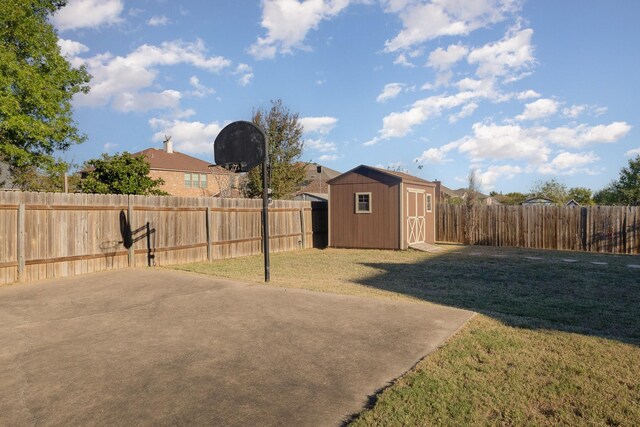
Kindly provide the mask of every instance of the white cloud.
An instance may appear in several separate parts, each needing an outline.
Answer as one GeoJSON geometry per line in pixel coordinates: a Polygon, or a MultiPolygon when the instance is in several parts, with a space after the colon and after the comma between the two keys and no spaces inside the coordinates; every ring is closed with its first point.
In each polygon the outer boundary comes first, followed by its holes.
{"type": "Polygon", "coordinates": [[[541,165],[537,171],[543,174],[562,175],[572,175],[579,172],[589,172],[589,170],[584,168],[586,166],[596,162],[600,159],[594,152],[579,153],[561,152],[549,163],[541,165]]]}
{"type": "Polygon", "coordinates": [[[180,92],[173,90],[166,90],[161,92],[151,92],[137,93],[125,92],[115,96],[112,104],[114,109],[124,112],[137,111],[148,111],[154,109],[177,108],[181,98],[180,92]]]}
{"type": "Polygon", "coordinates": [[[470,116],[478,107],[477,103],[472,102],[467,104],[459,111],[459,112],[450,116],[449,117],[449,123],[454,123],[460,119],[470,116]]]}
{"type": "Polygon", "coordinates": [[[157,118],[152,118],[149,122],[152,129],[156,131],[151,139],[156,142],[162,142],[166,134],[171,136],[177,151],[194,154],[201,153],[212,155],[213,151],[213,144],[222,127],[218,123],[214,122],[206,124],[198,121],[191,122],[179,120],[169,120],[157,118]]]}
{"type": "Polygon", "coordinates": [[[577,118],[582,115],[587,114],[592,115],[597,117],[606,112],[607,108],[605,107],[600,107],[596,105],[574,104],[573,106],[567,107],[562,110],[563,115],[570,118],[577,118]]]}
{"type": "Polygon", "coordinates": [[[631,126],[625,122],[614,122],[608,125],[602,125],[590,126],[582,124],[572,127],[560,127],[551,129],[543,128],[535,128],[534,131],[551,142],[561,146],[579,148],[594,143],[612,143],[616,142],[625,136],[631,130],[631,126]]]}
{"type": "Polygon", "coordinates": [[[562,112],[566,116],[572,118],[576,118],[580,116],[580,115],[584,113],[587,107],[586,105],[573,105],[570,107],[564,108],[562,112]]]}
{"type": "Polygon", "coordinates": [[[312,133],[327,134],[337,125],[338,119],[334,117],[323,116],[325,117],[304,117],[299,119],[299,121],[302,125],[305,133],[312,133]]]}
{"type": "Polygon", "coordinates": [[[439,47],[429,55],[428,65],[439,71],[445,71],[449,69],[457,62],[462,59],[468,54],[469,50],[466,46],[458,45],[450,45],[446,50],[439,47]]]}
{"type": "Polygon", "coordinates": [[[491,165],[485,170],[480,169],[476,170],[476,177],[479,181],[479,185],[483,190],[488,191],[494,189],[498,181],[503,179],[509,180],[524,171],[520,166],[504,165],[491,165]]]}
{"type": "Polygon", "coordinates": [[[52,23],[61,31],[83,28],[92,28],[119,23],[121,20],[120,14],[122,13],[124,5],[123,0],[70,0],[65,6],[52,16],[52,23]]]}
{"type": "Polygon", "coordinates": [[[113,150],[119,146],[119,145],[120,144],[107,142],[108,143],[103,144],[103,152],[105,153],[109,153],[113,152],[113,150]]]}
{"type": "Polygon", "coordinates": [[[516,94],[516,98],[519,100],[524,100],[534,98],[539,98],[541,95],[537,92],[533,90],[529,89],[529,90],[524,91],[516,94]]]}
{"type": "Polygon", "coordinates": [[[526,129],[516,125],[502,125],[477,123],[473,125],[473,136],[468,136],[456,141],[459,151],[468,155],[472,161],[488,160],[518,159],[538,164],[547,161],[551,150],[547,146],[544,139],[532,134],[526,129]]]}
{"type": "Polygon", "coordinates": [[[97,55],[84,61],[93,78],[91,82],[91,91],[87,94],[80,94],[75,98],[78,106],[98,106],[112,103],[114,108],[129,111],[139,108],[145,110],[175,106],[171,101],[177,99],[177,91],[161,91],[145,96],[144,90],[155,85],[159,66],[169,66],[179,64],[187,64],[211,72],[218,72],[231,65],[230,61],[220,56],[208,56],[203,42],[199,40],[194,43],[187,43],[180,41],[163,42],[160,46],[142,45],[126,56],[112,56],[108,53],[97,55]],[[136,96],[144,99],[135,100],[136,96]]]}
{"type": "Polygon", "coordinates": [[[314,151],[323,152],[333,152],[337,150],[336,144],[332,142],[325,141],[321,139],[308,139],[304,141],[304,147],[314,151]]]}
{"type": "Polygon", "coordinates": [[[383,118],[383,127],[379,132],[378,136],[367,142],[363,145],[373,145],[383,140],[391,138],[403,137],[411,131],[413,127],[419,125],[428,119],[432,117],[440,115],[442,111],[451,109],[457,107],[466,103],[479,96],[470,90],[452,95],[438,95],[429,97],[415,102],[410,109],[402,112],[393,112],[383,118]]]}
{"type": "MultiPolygon", "coordinates": [[[[583,124],[572,127],[549,128],[540,126],[528,128],[516,124],[500,125],[492,123],[477,123],[472,126],[473,134],[452,142],[437,149],[445,153],[455,148],[459,152],[466,155],[472,162],[506,160],[515,160],[524,161],[539,168],[544,173],[567,173],[569,165],[578,168],[597,160],[592,152],[586,153],[572,154],[565,151],[556,156],[553,160],[549,160],[554,146],[579,148],[594,143],[611,143],[620,139],[630,130],[630,126],[623,122],[615,122],[609,125],[590,126],[583,124]]],[[[433,150],[430,155],[434,157],[439,153],[433,150]]],[[[583,169],[575,169],[572,173],[579,170],[584,171],[583,169]]]]}
{"type": "Polygon", "coordinates": [[[382,1],[388,13],[398,13],[404,28],[392,39],[385,42],[385,51],[394,52],[403,49],[407,49],[417,44],[442,36],[466,35],[475,30],[504,20],[507,16],[520,8],[521,0],[481,0],[472,2],[460,0],[435,0],[422,2],[403,0],[388,0],[382,1]]]}
{"type": "Polygon", "coordinates": [[[79,42],[71,40],[68,40],[60,38],[57,43],[60,49],[62,55],[68,58],[72,58],[82,53],[89,51],[89,48],[85,45],[79,42]]]}
{"type": "Polygon", "coordinates": [[[169,19],[165,16],[161,15],[162,16],[154,16],[150,18],[146,23],[150,26],[163,26],[168,24],[169,23],[169,19]]]}
{"type": "Polygon", "coordinates": [[[389,83],[384,86],[383,90],[376,99],[377,102],[382,103],[386,102],[387,100],[392,99],[398,96],[401,92],[405,84],[399,83],[389,83]]]}
{"type": "Polygon", "coordinates": [[[236,68],[234,74],[239,76],[238,83],[242,86],[246,86],[250,84],[254,76],[252,68],[248,65],[240,62],[236,68]]]}
{"type": "Polygon", "coordinates": [[[338,155],[334,155],[323,155],[319,157],[319,161],[323,162],[334,161],[338,159],[339,158],[338,155]]]}
{"type": "Polygon", "coordinates": [[[554,114],[558,111],[559,105],[555,100],[546,98],[542,98],[535,101],[526,105],[523,113],[515,117],[516,119],[521,121],[528,120],[534,120],[547,117],[554,114]]]}
{"type": "Polygon", "coordinates": [[[261,24],[267,31],[266,37],[258,37],[257,41],[248,49],[249,53],[257,59],[265,59],[272,58],[279,53],[291,53],[293,49],[306,49],[303,43],[309,30],[316,29],[321,21],[335,16],[349,5],[350,0],[310,0],[302,2],[295,0],[262,0],[262,19],[261,24]]]}
{"type": "Polygon", "coordinates": [[[637,148],[629,150],[625,153],[625,156],[635,156],[640,155],[640,147],[637,148]]]}
{"type": "Polygon", "coordinates": [[[426,150],[418,157],[413,160],[416,162],[422,164],[440,164],[453,161],[447,157],[447,153],[452,150],[451,149],[455,148],[455,144],[448,144],[444,146],[439,148],[430,148],[426,150]]]}
{"type": "Polygon", "coordinates": [[[206,85],[201,84],[199,78],[196,76],[192,76],[189,80],[190,85],[195,89],[186,93],[188,94],[186,95],[201,98],[206,97],[207,95],[215,93],[215,89],[204,86],[206,85]]]}
{"type": "Polygon", "coordinates": [[[531,39],[533,33],[533,29],[524,29],[508,35],[500,41],[487,44],[479,48],[473,49],[468,56],[468,62],[471,64],[479,64],[475,74],[481,77],[490,77],[494,78],[509,75],[514,72],[532,66],[535,61],[531,39]]]}
{"type": "Polygon", "coordinates": [[[400,65],[406,67],[412,68],[416,66],[407,59],[407,55],[403,53],[400,53],[396,58],[393,63],[395,65],[400,65]]]}

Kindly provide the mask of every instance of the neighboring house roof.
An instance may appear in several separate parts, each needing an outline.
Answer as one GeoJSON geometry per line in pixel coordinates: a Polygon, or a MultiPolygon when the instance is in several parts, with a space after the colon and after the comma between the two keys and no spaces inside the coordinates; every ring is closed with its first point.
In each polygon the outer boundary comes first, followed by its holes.
{"type": "MultiPolygon", "coordinates": [[[[467,196],[468,190],[467,188],[461,188],[453,190],[441,184],[440,189],[441,193],[448,197],[455,198],[455,197],[460,198],[464,200],[467,196]]],[[[477,197],[480,199],[486,199],[490,197],[490,196],[484,194],[477,191],[477,197]]]]}
{"type": "Polygon", "coordinates": [[[401,172],[393,171],[388,170],[365,165],[360,165],[328,181],[329,185],[335,182],[341,177],[350,173],[362,173],[365,175],[369,172],[380,173],[400,182],[411,183],[434,186],[436,185],[432,182],[430,182],[418,177],[401,172]]]}
{"type": "Polygon", "coordinates": [[[329,196],[328,193],[316,193],[305,192],[301,193],[298,193],[294,198],[294,200],[302,200],[323,201],[327,201],[329,196]]]}
{"type": "Polygon", "coordinates": [[[563,205],[566,206],[575,206],[579,207],[581,206],[578,202],[573,199],[572,199],[568,201],[563,205]]]}
{"type": "Polygon", "coordinates": [[[341,173],[325,166],[314,163],[310,163],[305,165],[306,178],[301,187],[295,194],[297,195],[305,193],[310,194],[328,194],[328,190],[327,181],[340,175],[341,173]],[[318,167],[320,167],[320,173],[316,172],[318,167]]]}
{"type": "Polygon", "coordinates": [[[523,204],[521,205],[531,205],[535,204],[546,205],[554,204],[556,203],[552,200],[544,197],[533,197],[535,198],[530,198],[521,203],[523,204]]]}
{"type": "Polygon", "coordinates": [[[226,170],[218,166],[211,167],[210,163],[195,157],[175,151],[169,153],[162,149],[150,148],[131,154],[134,156],[144,155],[149,163],[152,170],[158,170],[207,173],[228,173],[226,170]]]}

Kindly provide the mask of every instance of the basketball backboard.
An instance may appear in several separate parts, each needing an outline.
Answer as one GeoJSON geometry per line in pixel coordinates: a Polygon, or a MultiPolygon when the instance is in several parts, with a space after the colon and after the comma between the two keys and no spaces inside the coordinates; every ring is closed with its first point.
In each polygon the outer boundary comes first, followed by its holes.
{"type": "Polygon", "coordinates": [[[235,172],[247,172],[264,162],[267,157],[266,137],[264,133],[259,127],[252,123],[247,121],[237,121],[228,125],[219,133],[214,142],[214,157],[216,165],[224,167],[235,172]]]}

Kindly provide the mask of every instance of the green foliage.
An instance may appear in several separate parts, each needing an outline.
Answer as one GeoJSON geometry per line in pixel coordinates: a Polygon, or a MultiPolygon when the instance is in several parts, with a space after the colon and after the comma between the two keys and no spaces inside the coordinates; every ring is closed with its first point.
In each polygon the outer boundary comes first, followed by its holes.
{"type": "Polygon", "coordinates": [[[73,68],[60,53],[57,34],[48,20],[51,15],[65,5],[66,1],[46,0],[1,0],[0,5],[0,158],[14,168],[32,167],[39,168],[49,168],[55,163],[52,156],[56,150],[66,150],[73,144],[84,142],[85,138],[78,130],[72,118],[71,98],[78,92],[88,92],[90,76],[83,67],[73,68]]]}
{"type": "Polygon", "coordinates": [[[607,206],[616,205],[617,199],[617,195],[615,187],[615,182],[616,181],[612,182],[604,188],[596,192],[593,197],[594,203],[598,205],[602,205],[607,206]]]}
{"type": "Polygon", "coordinates": [[[569,191],[566,185],[559,182],[556,178],[546,181],[538,181],[531,187],[529,197],[542,197],[547,198],[556,203],[562,203],[567,200],[568,192],[569,191]]]}
{"type": "Polygon", "coordinates": [[[581,205],[589,205],[593,204],[592,196],[592,192],[590,189],[583,187],[573,187],[568,190],[567,201],[572,199],[581,205]]]}
{"type": "Polygon", "coordinates": [[[630,205],[640,205],[640,154],[633,159],[630,159],[628,163],[628,167],[623,167],[621,170],[616,188],[620,194],[620,201],[630,205]]]}
{"type": "Polygon", "coordinates": [[[527,195],[519,192],[511,192],[504,195],[497,196],[497,200],[502,204],[507,205],[519,205],[527,199],[527,195]]]}
{"type": "Polygon", "coordinates": [[[594,199],[598,205],[629,205],[636,206],[640,205],[640,154],[634,158],[629,160],[628,166],[621,169],[618,180],[611,183],[606,187],[595,194],[594,199]]]}
{"type": "Polygon", "coordinates": [[[156,195],[168,195],[159,188],[165,181],[161,179],[153,179],[148,176],[150,169],[148,161],[142,156],[133,156],[127,152],[110,156],[104,153],[101,158],[89,160],[84,166],[88,176],[80,182],[80,187],[84,193],[115,194],[156,195]]]}
{"type": "MultiPolygon", "coordinates": [[[[304,164],[299,161],[304,145],[302,140],[303,128],[298,119],[298,114],[293,114],[283,105],[282,100],[273,101],[270,111],[260,109],[254,112],[252,122],[263,129],[268,140],[270,187],[272,191],[271,195],[272,199],[290,199],[306,177],[304,164]]],[[[256,167],[249,172],[245,190],[245,194],[249,197],[260,197],[262,193],[262,172],[261,167],[256,167]]]]}
{"type": "Polygon", "coordinates": [[[63,192],[65,189],[65,173],[68,173],[67,181],[68,186],[67,191],[71,193],[75,192],[78,188],[79,184],[79,176],[76,174],[69,173],[72,166],[64,161],[59,161],[52,163],[48,162],[41,167],[31,166],[27,166],[20,168],[11,168],[11,173],[14,185],[24,191],[63,192]]]}

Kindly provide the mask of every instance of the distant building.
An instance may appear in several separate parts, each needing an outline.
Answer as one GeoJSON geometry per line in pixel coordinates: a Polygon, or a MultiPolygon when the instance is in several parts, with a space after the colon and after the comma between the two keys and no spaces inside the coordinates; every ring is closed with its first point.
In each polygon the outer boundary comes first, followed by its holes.
{"type": "Polygon", "coordinates": [[[326,201],[328,200],[328,188],[327,181],[340,175],[340,172],[336,171],[325,166],[314,163],[306,164],[305,166],[306,177],[302,184],[301,188],[297,191],[293,200],[326,201]]]}
{"type": "Polygon", "coordinates": [[[223,192],[233,191],[233,181],[230,189],[229,180],[234,181],[238,177],[217,166],[212,167],[209,162],[173,150],[173,142],[168,138],[164,144],[164,149],[151,148],[132,154],[134,156],[145,156],[150,166],[149,176],[154,179],[162,178],[164,182],[161,189],[173,196],[208,197],[221,196],[221,186],[223,192]]]}
{"type": "Polygon", "coordinates": [[[555,203],[553,200],[543,197],[533,197],[535,198],[530,198],[521,203],[523,204],[521,205],[555,205],[555,203]]]}
{"type": "MultiPolygon", "coordinates": [[[[449,204],[463,204],[468,198],[468,188],[461,188],[453,190],[445,186],[439,181],[434,181],[438,187],[436,193],[436,198],[438,203],[449,204]]],[[[486,205],[498,205],[502,204],[495,198],[478,192],[476,194],[476,199],[480,202],[486,205]]]]}
{"type": "Polygon", "coordinates": [[[565,205],[563,206],[579,207],[581,206],[578,202],[573,199],[572,199],[563,204],[565,205]]]}

